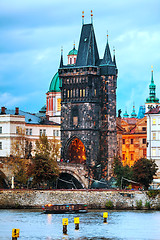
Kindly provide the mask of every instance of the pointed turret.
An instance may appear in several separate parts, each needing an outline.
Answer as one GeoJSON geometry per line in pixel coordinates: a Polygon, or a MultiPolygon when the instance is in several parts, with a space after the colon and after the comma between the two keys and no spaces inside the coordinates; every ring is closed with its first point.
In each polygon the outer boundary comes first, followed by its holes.
{"type": "Polygon", "coordinates": [[[115,47],[113,50],[113,62],[116,68],[117,68],[115,55],[115,47]]]}
{"type": "Polygon", "coordinates": [[[131,114],[131,118],[136,118],[137,116],[137,114],[135,112],[135,106],[133,104],[133,110],[131,114]]]}
{"type": "Polygon", "coordinates": [[[128,118],[129,116],[127,112],[127,110],[126,108],[124,115],[123,113],[123,118],[128,118]]]}
{"type": "Polygon", "coordinates": [[[96,40],[94,32],[94,29],[92,23],[90,24],[84,24],[82,25],[82,29],[80,39],[78,50],[77,58],[76,62],[76,66],[96,66],[98,61],[99,61],[99,55],[96,40]]]}
{"type": "Polygon", "coordinates": [[[61,55],[60,64],[59,68],[63,68],[63,48],[61,48],[61,55]]]}
{"type": "Polygon", "coordinates": [[[153,74],[153,70],[152,68],[151,75],[151,84],[149,86],[149,96],[146,100],[146,103],[159,103],[159,99],[157,98],[156,97],[156,85],[154,83],[153,74]]]}
{"type": "Polygon", "coordinates": [[[108,33],[107,36],[107,42],[104,55],[102,62],[101,60],[101,65],[108,65],[113,64],[111,55],[108,41],[108,33]]]}

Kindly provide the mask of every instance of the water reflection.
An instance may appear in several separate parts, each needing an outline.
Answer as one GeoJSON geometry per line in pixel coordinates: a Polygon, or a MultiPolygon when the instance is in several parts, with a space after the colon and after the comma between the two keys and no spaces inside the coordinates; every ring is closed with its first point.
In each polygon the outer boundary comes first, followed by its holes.
{"type": "Polygon", "coordinates": [[[160,220],[160,212],[134,211],[109,211],[108,218],[108,224],[103,224],[103,212],[91,212],[84,214],[80,214],[76,215],[72,214],[42,214],[39,212],[28,211],[18,210],[0,210],[0,240],[7,240],[11,239],[11,233],[13,228],[20,228],[20,238],[18,239],[25,240],[92,240],[138,240],[136,239],[145,240],[160,240],[160,230],[159,226],[160,220]],[[68,218],[67,236],[63,234],[62,218],[68,218]],[[80,221],[79,230],[77,231],[75,230],[74,217],[79,217],[80,221]]]}

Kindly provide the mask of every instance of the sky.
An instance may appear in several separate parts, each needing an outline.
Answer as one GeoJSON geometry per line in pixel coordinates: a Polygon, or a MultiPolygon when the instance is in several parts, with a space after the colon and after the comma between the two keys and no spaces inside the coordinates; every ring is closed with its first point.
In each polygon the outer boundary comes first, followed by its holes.
{"type": "Polygon", "coordinates": [[[149,95],[149,86],[151,78],[151,64],[153,67],[154,75],[154,79],[156,86],[156,96],[160,98],[160,0],[109,0],[75,0],[77,1],[69,0],[22,0],[0,0],[0,107],[4,106],[10,109],[17,107],[24,111],[35,113],[39,111],[46,101],[46,95],[52,78],[59,68],[61,49],[63,45],[64,64],[67,64],[67,54],[73,47],[74,40],[77,49],[78,47],[82,23],[82,11],[84,11],[85,18],[84,19],[85,23],[90,23],[90,11],[93,10],[93,22],[100,58],[103,58],[108,30],[110,49],[112,53],[115,47],[115,51],[118,71],[117,98],[117,110],[121,109],[123,115],[126,109],[130,116],[134,103],[136,112],[138,113],[139,106],[144,105],[146,99],[149,95]]]}

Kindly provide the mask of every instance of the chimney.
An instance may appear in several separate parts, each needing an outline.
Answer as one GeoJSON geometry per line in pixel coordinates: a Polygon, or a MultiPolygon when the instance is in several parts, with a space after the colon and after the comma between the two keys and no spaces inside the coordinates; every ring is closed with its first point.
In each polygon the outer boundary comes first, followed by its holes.
{"type": "Polygon", "coordinates": [[[19,107],[16,107],[15,110],[15,115],[19,115],[19,107]]]}
{"type": "Polygon", "coordinates": [[[5,112],[6,108],[5,107],[1,107],[1,114],[7,114],[5,112]]]}

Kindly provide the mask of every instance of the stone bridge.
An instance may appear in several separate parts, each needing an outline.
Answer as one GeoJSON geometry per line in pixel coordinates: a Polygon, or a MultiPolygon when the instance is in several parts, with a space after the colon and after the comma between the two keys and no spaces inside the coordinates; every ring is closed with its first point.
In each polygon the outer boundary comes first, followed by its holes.
{"type": "MultiPolygon", "coordinates": [[[[62,162],[58,162],[58,166],[60,170],[60,176],[62,173],[66,173],[72,176],[81,184],[83,188],[88,188],[88,183],[89,185],[88,178],[88,173],[87,166],[83,164],[77,164],[62,162]]],[[[11,168],[1,162],[0,165],[0,174],[3,174],[3,179],[5,176],[5,180],[9,183],[10,182],[11,184],[11,179],[13,175],[12,170],[11,168]]]]}
{"type": "Polygon", "coordinates": [[[71,175],[77,179],[81,184],[83,188],[88,188],[88,183],[89,185],[88,178],[88,170],[86,165],[82,164],[76,164],[63,162],[59,162],[58,164],[59,170],[60,168],[60,173],[67,173],[71,175]]]}

